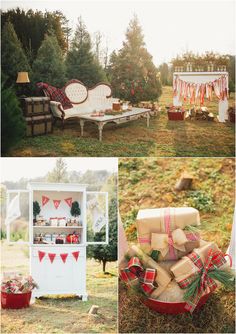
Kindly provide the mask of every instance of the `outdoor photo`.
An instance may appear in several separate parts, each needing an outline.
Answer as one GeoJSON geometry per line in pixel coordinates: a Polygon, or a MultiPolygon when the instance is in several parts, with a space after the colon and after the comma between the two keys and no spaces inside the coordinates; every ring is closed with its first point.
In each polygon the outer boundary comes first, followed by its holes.
{"type": "Polygon", "coordinates": [[[119,230],[119,333],[233,333],[235,326],[235,306],[234,302],[235,294],[235,258],[234,187],[235,163],[234,159],[188,158],[120,158],[119,163],[119,211],[120,215],[119,230]]]}
{"type": "Polygon", "coordinates": [[[111,157],[176,156],[228,156],[234,156],[235,91],[235,1],[229,1],[47,1],[23,1],[3,1],[1,14],[2,80],[2,156],[107,156],[111,157]]]}
{"type": "Polygon", "coordinates": [[[1,272],[2,276],[1,287],[1,333],[7,333],[117,333],[117,327],[117,163],[117,159],[75,158],[37,158],[33,159],[16,158],[10,159],[1,159],[2,174],[1,195],[1,210],[2,214],[1,229],[1,272]],[[19,168],[16,172],[15,165],[19,168]]]}

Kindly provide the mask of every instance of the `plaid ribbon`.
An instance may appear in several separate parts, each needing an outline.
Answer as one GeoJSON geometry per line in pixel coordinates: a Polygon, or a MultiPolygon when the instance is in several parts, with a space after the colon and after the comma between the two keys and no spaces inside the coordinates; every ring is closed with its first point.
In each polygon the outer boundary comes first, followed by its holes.
{"type": "Polygon", "coordinates": [[[121,269],[120,277],[125,283],[131,286],[137,284],[139,284],[144,293],[149,296],[156,288],[155,284],[154,283],[156,276],[156,271],[157,270],[148,268],[149,269],[144,269],[138,257],[133,257],[129,260],[128,265],[128,267],[122,270],[121,269]]]}
{"type": "Polygon", "coordinates": [[[196,295],[190,300],[186,301],[186,309],[192,313],[196,307],[202,295],[208,291],[212,292],[217,286],[216,282],[212,278],[208,276],[208,272],[220,267],[226,263],[223,252],[217,251],[213,251],[213,249],[210,249],[207,254],[205,263],[203,263],[200,257],[196,252],[192,252],[188,257],[194,264],[197,268],[197,272],[186,278],[178,282],[179,286],[184,289],[187,288],[200,274],[200,287],[199,287],[196,295]]]}

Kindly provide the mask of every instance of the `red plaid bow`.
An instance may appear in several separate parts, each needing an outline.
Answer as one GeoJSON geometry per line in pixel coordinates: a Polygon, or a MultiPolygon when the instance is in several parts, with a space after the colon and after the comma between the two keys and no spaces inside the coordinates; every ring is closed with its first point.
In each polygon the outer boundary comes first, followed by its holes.
{"type": "Polygon", "coordinates": [[[121,269],[120,278],[129,285],[133,285],[134,283],[138,283],[145,294],[149,296],[156,288],[155,284],[154,283],[156,276],[156,271],[157,270],[148,268],[149,269],[144,269],[138,257],[133,257],[129,260],[128,265],[128,267],[122,270],[121,269]]]}
{"type": "Polygon", "coordinates": [[[183,280],[178,282],[179,286],[184,289],[188,287],[199,275],[201,276],[200,285],[196,295],[194,296],[192,300],[188,300],[186,303],[186,309],[192,313],[194,310],[203,294],[208,292],[208,291],[212,292],[218,286],[212,278],[208,276],[208,272],[220,267],[221,266],[226,263],[223,252],[217,251],[214,252],[211,248],[208,252],[204,265],[200,257],[197,253],[193,252],[188,256],[190,259],[198,269],[198,271],[190,276],[183,280]]]}

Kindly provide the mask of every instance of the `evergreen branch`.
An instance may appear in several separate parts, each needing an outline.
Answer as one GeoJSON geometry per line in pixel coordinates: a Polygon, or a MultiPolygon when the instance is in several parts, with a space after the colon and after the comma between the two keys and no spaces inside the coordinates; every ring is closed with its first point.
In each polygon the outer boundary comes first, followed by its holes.
{"type": "Polygon", "coordinates": [[[199,275],[198,274],[194,280],[193,278],[193,280],[186,289],[186,291],[184,295],[184,300],[188,300],[195,297],[197,294],[200,288],[201,280],[201,276],[199,275]]]}
{"type": "Polygon", "coordinates": [[[208,275],[210,277],[215,280],[219,281],[221,283],[227,288],[231,290],[233,290],[235,286],[235,276],[232,270],[228,271],[220,270],[222,269],[215,268],[215,269],[209,272],[208,275]]]}

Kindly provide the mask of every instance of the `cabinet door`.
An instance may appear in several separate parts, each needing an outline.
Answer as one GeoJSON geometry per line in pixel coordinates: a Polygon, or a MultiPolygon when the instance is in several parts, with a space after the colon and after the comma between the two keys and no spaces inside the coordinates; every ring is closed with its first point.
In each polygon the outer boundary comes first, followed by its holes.
{"type": "Polygon", "coordinates": [[[91,244],[95,245],[100,244],[108,244],[109,238],[109,229],[108,206],[108,192],[96,192],[88,191],[86,196],[87,200],[86,220],[87,244],[91,244]]]}
{"type": "Polygon", "coordinates": [[[28,190],[6,190],[6,214],[5,219],[7,239],[8,243],[20,242],[24,244],[29,244],[30,240],[30,217],[31,215],[29,202],[30,204],[30,194],[28,190]]]}

